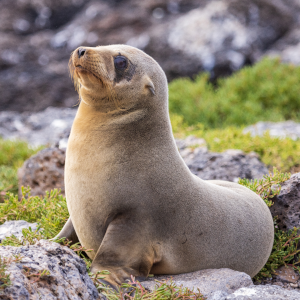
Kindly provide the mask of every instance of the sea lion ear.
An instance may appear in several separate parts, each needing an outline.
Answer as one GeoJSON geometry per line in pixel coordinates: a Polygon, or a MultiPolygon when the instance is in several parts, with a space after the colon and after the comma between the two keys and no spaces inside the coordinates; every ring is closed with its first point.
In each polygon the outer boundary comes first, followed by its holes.
{"type": "Polygon", "coordinates": [[[149,89],[152,95],[155,95],[155,88],[153,82],[149,79],[151,78],[147,77],[145,87],[149,89]]]}

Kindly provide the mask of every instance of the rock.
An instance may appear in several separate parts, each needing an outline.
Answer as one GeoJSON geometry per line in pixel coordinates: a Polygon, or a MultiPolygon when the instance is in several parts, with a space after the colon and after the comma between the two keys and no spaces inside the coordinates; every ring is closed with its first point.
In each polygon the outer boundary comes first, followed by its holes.
{"type": "Polygon", "coordinates": [[[269,47],[292,28],[296,22],[292,8],[283,1],[264,1],[254,0],[248,1],[227,0],[223,1],[209,1],[204,8],[197,8],[176,19],[158,27],[152,28],[148,31],[149,41],[144,50],[160,63],[169,78],[173,78],[177,76],[191,76],[204,70],[211,72],[212,77],[227,75],[247,64],[255,62],[265,51],[269,47]]]}
{"type": "Polygon", "coordinates": [[[192,173],[205,180],[211,180],[213,179],[237,182],[239,178],[245,178],[249,179],[262,178],[264,175],[269,173],[266,167],[259,159],[255,153],[246,154],[240,150],[229,150],[219,153],[208,152],[206,148],[185,148],[179,151],[180,153],[192,173]]]}
{"type": "Polygon", "coordinates": [[[284,282],[287,282],[295,284],[299,279],[300,278],[299,274],[297,274],[291,266],[283,266],[281,267],[275,271],[277,279],[278,279],[284,282]]]}
{"type": "Polygon", "coordinates": [[[0,135],[6,139],[21,139],[27,141],[31,146],[48,145],[52,145],[56,144],[61,148],[66,148],[66,141],[64,140],[69,134],[77,109],[61,108],[49,107],[43,111],[36,113],[21,113],[10,111],[4,111],[0,112],[0,135]]]}
{"type": "Polygon", "coordinates": [[[297,123],[293,121],[286,121],[284,122],[259,122],[253,125],[246,127],[243,132],[246,133],[244,134],[249,133],[253,136],[258,136],[256,135],[262,136],[268,131],[271,137],[277,137],[284,138],[288,137],[294,140],[300,138],[300,123],[297,123]]]}
{"type": "Polygon", "coordinates": [[[65,191],[64,184],[64,176],[65,154],[65,150],[56,148],[48,148],[42,150],[24,162],[24,164],[18,171],[18,175],[19,193],[21,190],[21,186],[31,186],[31,195],[44,195],[45,191],[49,191],[54,188],[61,189],[63,195],[65,191]]]}
{"type": "Polygon", "coordinates": [[[172,277],[174,283],[179,286],[181,285],[195,291],[199,288],[200,292],[209,300],[225,299],[225,296],[232,293],[242,287],[248,287],[253,285],[252,281],[249,275],[245,273],[236,271],[229,269],[226,268],[222,269],[210,269],[189,273],[177,275],[167,276],[155,276],[150,278],[146,281],[142,281],[141,284],[150,291],[154,290],[156,284],[154,280],[168,280],[172,277]]]}
{"type": "Polygon", "coordinates": [[[68,74],[68,63],[70,52],[80,45],[92,46],[122,43],[136,46],[152,56],[161,64],[169,80],[181,76],[192,76],[203,70],[210,71],[213,78],[230,73],[247,64],[255,62],[270,51],[283,57],[292,57],[292,61],[298,61],[298,51],[299,3],[295,0],[251,0],[247,1],[231,0],[218,1],[206,0],[146,0],[142,1],[132,0],[97,1],[93,0],[36,1],[30,0],[16,1],[2,0],[0,15],[0,67],[1,97],[0,110],[29,111],[40,111],[49,106],[71,107],[77,103],[78,96],[71,83],[68,74]],[[280,46],[288,42],[288,47],[280,46]],[[278,44],[281,38],[285,40],[278,44]]]}
{"type": "Polygon", "coordinates": [[[281,186],[281,190],[279,195],[273,198],[274,204],[270,208],[273,217],[278,216],[277,222],[279,229],[283,230],[287,230],[292,229],[295,227],[300,227],[300,172],[292,175],[290,179],[284,182],[281,186]]]}
{"type": "Polygon", "coordinates": [[[270,285],[262,285],[258,286],[244,287],[237,290],[233,293],[227,296],[224,300],[279,300],[299,300],[300,298],[300,292],[296,290],[290,290],[284,289],[278,286],[270,285]]]}
{"type": "Polygon", "coordinates": [[[181,151],[185,149],[186,148],[194,148],[199,147],[204,148],[202,147],[206,148],[206,142],[205,140],[201,138],[197,138],[197,137],[190,135],[192,136],[189,136],[183,140],[181,139],[176,139],[176,144],[179,150],[181,151]]]}
{"type": "MultiPolygon", "coordinates": [[[[78,96],[73,87],[68,74],[68,63],[71,51],[81,45],[92,46],[122,43],[135,39],[144,46],[148,42],[147,35],[143,38],[139,37],[140,33],[147,31],[149,27],[155,26],[174,18],[199,5],[197,0],[187,0],[182,3],[173,2],[166,0],[152,0],[138,1],[134,0],[112,1],[103,0],[95,1],[90,0],[38,1],[26,0],[15,3],[5,0],[1,2],[0,23],[0,79],[1,85],[0,89],[1,97],[0,110],[29,111],[40,111],[49,106],[71,107],[77,103],[78,96]]],[[[200,3],[206,3],[208,0],[201,0],[200,3]]]]}
{"type": "Polygon", "coordinates": [[[6,237],[8,237],[12,235],[14,235],[18,238],[21,239],[23,235],[22,233],[22,229],[29,229],[29,226],[33,232],[34,231],[37,229],[37,223],[29,223],[23,220],[18,220],[16,221],[6,221],[4,224],[0,225],[0,242],[6,237]]]}
{"type": "Polygon", "coordinates": [[[44,240],[40,240],[34,245],[24,246],[20,247],[4,246],[0,247],[0,256],[3,258],[11,258],[12,262],[8,264],[6,273],[10,275],[11,285],[0,291],[0,298],[13,300],[26,299],[43,299],[48,300],[53,299],[72,299],[77,300],[81,299],[92,300],[100,299],[96,288],[88,275],[84,261],[70,249],[59,244],[44,240]],[[40,274],[45,270],[48,274],[40,278],[31,274],[40,274]],[[20,261],[13,261],[16,255],[20,256],[20,261]]]}

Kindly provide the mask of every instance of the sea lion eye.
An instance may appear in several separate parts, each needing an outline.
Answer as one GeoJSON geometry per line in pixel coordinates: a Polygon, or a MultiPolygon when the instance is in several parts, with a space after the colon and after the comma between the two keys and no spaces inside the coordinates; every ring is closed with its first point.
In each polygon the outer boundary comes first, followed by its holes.
{"type": "Polygon", "coordinates": [[[116,69],[121,70],[123,70],[127,68],[127,59],[123,56],[116,56],[114,59],[114,64],[116,69]]]}

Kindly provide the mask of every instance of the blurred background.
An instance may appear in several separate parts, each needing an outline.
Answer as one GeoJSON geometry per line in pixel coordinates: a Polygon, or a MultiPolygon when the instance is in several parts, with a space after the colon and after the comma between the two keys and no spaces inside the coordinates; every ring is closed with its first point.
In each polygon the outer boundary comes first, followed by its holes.
{"type": "Polygon", "coordinates": [[[251,65],[261,60],[263,56],[279,56],[283,62],[289,62],[296,65],[300,63],[300,13],[300,0],[226,0],[222,1],[204,0],[97,0],[0,0],[0,110],[27,111],[40,111],[49,106],[71,107],[77,103],[78,98],[68,74],[68,60],[71,52],[80,45],[93,46],[121,43],[138,47],[156,59],[165,71],[169,81],[179,77],[187,76],[192,77],[200,72],[207,71],[213,83],[217,78],[227,76],[246,65],[251,65]]]}

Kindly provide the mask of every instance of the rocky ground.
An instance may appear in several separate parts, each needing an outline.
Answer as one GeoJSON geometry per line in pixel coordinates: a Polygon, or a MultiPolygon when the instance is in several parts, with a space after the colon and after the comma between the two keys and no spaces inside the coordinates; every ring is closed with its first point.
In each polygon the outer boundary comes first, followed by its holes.
{"type": "Polygon", "coordinates": [[[138,47],[155,58],[163,68],[169,80],[181,76],[192,76],[202,71],[210,71],[212,78],[229,74],[245,65],[254,63],[265,55],[279,55],[283,61],[299,64],[300,33],[299,29],[300,15],[300,2],[296,0],[199,0],[117,0],[113,1],[101,0],[66,0],[62,1],[34,0],[2,0],[0,15],[0,92],[1,96],[0,110],[31,111],[39,111],[49,106],[58,106],[71,107],[77,103],[78,97],[68,77],[68,62],[71,52],[80,45],[91,46],[123,43],[138,47]]]}
{"type": "MultiPolygon", "coordinates": [[[[102,294],[99,294],[87,273],[84,261],[74,252],[67,247],[50,241],[40,240],[33,245],[29,245],[20,247],[4,246],[0,247],[0,255],[7,265],[7,271],[10,275],[11,284],[7,287],[0,290],[0,298],[5,300],[32,299],[105,299],[102,294]]],[[[177,286],[181,286],[196,290],[199,289],[207,300],[227,300],[231,299],[244,300],[256,300],[260,299],[265,300],[281,300],[285,299],[294,300],[300,299],[300,292],[298,288],[299,279],[299,275],[289,268],[282,267],[278,272],[278,276],[273,279],[263,282],[263,284],[253,283],[249,275],[244,273],[227,269],[208,269],[190,273],[171,276],[156,276],[140,282],[147,290],[152,291],[156,284],[155,280],[162,282],[172,280],[177,286]]],[[[0,232],[12,225],[8,222],[0,227],[0,232]]],[[[23,221],[19,221],[21,227],[24,227],[23,221]]],[[[31,224],[27,223],[27,227],[31,224]]]]}

